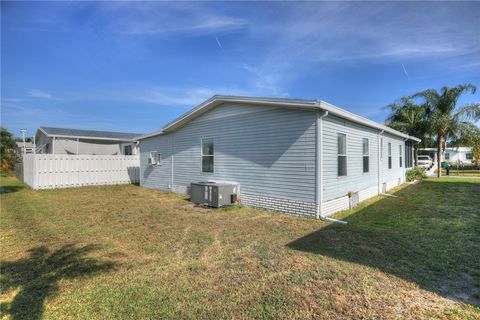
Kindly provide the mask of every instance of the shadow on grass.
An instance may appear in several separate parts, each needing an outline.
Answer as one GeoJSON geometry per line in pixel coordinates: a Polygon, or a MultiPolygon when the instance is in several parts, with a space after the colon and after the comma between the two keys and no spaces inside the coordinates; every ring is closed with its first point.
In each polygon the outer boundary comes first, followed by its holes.
{"type": "Polygon", "coordinates": [[[479,306],[480,302],[480,231],[480,183],[426,181],[420,184],[410,186],[397,192],[398,198],[384,198],[368,206],[360,208],[345,219],[350,223],[346,226],[331,224],[286,245],[293,249],[331,257],[372,267],[416,283],[423,288],[451,299],[479,306]]]}
{"type": "Polygon", "coordinates": [[[101,246],[93,245],[89,245],[77,248],[72,243],[52,252],[45,246],[36,247],[28,251],[30,256],[26,258],[22,258],[16,261],[1,262],[1,290],[4,295],[12,290],[20,289],[15,296],[10,304],[4,303],[1,307],[2,317],[7,314],[11,315],[12,319],[38,319],[42,318],[44,307],[44,302],[47,297],[55,295],[58,290],[58,282],[63,279],[69,279],[89,276],[97,273],[109,271],[117,265],[113,262],[104,262],[92,257],[86,256],[91,252],[99,249],[101,246]]]}
{"type": "Polygon", "coordinates": [[[25,185],[10,185],[6,186],[0,186],[0,194],[13,193],[19,191],[20,191],[27,188],[25,185]]]}

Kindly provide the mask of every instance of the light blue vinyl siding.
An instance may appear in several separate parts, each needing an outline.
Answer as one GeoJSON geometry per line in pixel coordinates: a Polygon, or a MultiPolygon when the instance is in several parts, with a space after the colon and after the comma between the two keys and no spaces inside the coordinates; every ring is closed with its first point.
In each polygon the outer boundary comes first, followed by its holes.
{"type": "Polygon", "coordinates": [[[142,140],[140,145],[141,153],[141,185],[152,188],[168,188],[171,183],[171,166],[172,138],[174,142],[173,173],[174,185],[186,187],[192,182],[208,180],[217,180],[234,181],[240,183],[242,193],[283,198],[311,202],[315,202],[315,133],[316,113],[311,111],[240,105],[221,105],[171,133],[142,140]],[[214,173],[201,173],[201,142],[201,138],[214,138],[214,173]],[[158,150],[164,158],[165,166],[153,167],[148,165],[148,153],[153,150],[158,150]]]}
{"type": "Polygon", "coordinates": [[[387,182],[395,180],[399,178],[403,178],[404,173],[404,168],[399,166],[399,145],[402,145],[402,151],[404,154],[404,139],[396,137],[392,135],[383,133],[383,146],[384,154],[381,163],[381,182],[387,182]],[[391,143],[392,167],[390,170],[388,167],[388,143],[391,143]]]}
{"type": "Polygon", "coordinates": [[[323,119],[323,202],[347,195],[348,192],[357,192],[364,189],[378,185],[378,130],[364,126],[330,115],[323,119]],[[338,174],[337,141],[338,133],[346,134],[347,156],[347,175],[339,177],[338,174]],[[369,139],[369,172],[363,173],[363,138],[369,139]]]}
{"type": "Polygon", "coordinates": [[[172,142],[170,138],[165,136],[157,136],[141,141],[140,146],[140,185],[149,188],[167,190],[171,189],[172,142]],[[150,151],[158,151],[161,155],[162,159],[160,165],[149,165],[148,160],[150,155],[150,151]]]}

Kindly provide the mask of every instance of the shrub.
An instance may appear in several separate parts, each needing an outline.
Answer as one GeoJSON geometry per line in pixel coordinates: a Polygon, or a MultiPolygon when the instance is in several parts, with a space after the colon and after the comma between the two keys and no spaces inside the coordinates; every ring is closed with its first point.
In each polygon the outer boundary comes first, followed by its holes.
{"type": "Polygon", "coordinates": [[[425,169],[416,167],[411,169],[406,172],[406,180],[409,181],[420,180],[427,177],[426,176],[425,169]]]}

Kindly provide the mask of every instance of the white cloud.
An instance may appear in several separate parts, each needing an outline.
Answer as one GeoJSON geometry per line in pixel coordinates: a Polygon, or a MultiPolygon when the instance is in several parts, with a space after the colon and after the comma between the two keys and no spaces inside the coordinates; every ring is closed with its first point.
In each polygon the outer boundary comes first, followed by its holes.
{"type": "Polygon", "coordinates": [[[215,86],[209,87],[178,87],[158,86],[141,83],[130,83],[102,88],[90,89],[86,88],[79,92],[68,92],[57,99],[64,102],[93,101],[98,102],[102,101],[115,102],[119,101],[123,103],[127,102],[133,104],[143,103],[167,107],[186,106],[192,107],[215,95],[248,95],[253,93],[253,91],[248,91],[233,87],[219,87],[215,86]]]}
{"type": "Polygon", "coordinates": [[[430,59],[478,55],[480,51],[480,38],[477,30],[480,30],[480,20],[476,19],[468,7],[450,3],[442,3],[442,7],[434,3],[396,3],[373,2],[369,3],[343,2],[306,2],[300,3],[279,5],[276,10],[270,11],[270,16],[264,12],[251,22],[251,36],[260,43],[259,48],[264,49],[264,54],[258,54],[258,59],[242,68],[255,76],[256,86],[276,94],[280,94],[300,77],[313,72],[319,75],[325,69],[340,65],[358,65],[374,61],[378,63],[408,63],[413,59],[430,59]],[[425,20],[427,11],[429,23],[425,20]]]}
{"type": "Polygon", "coordinates": [[[129,35],[158,35],[162,36],[181,33],[185,33],[190,35],[216,33],[229,31],[245,27],[246,21],[243,19],[222,13],[216,10],[214,6],[209,6],[199,3],[172,3],[164,2],[160,3],[154,2],[128,3],[130,2],[111,2],[109,3],[104,3],[99,7],[102,15],[106,17],[105,21],[107,21],[109,30],[115,33],[129,35]]]}
{"type": "Polygon", "coordinates": [[[1,100],[2,102],[9,103],[14,103],[21,102],[24,100],[20,98],[6,97],[2,97],[1,100]]]}
{"type": "Polygon", "coordinates": [[[282,84],[284,77],[279,74],[275,74],[275,71],[269,72],[270,70],[261,69],[257,67],[246,64],[244,64],[240,67],[244,70],[253,75],[254,80],[253,81],[257,95],[272,95],[278,97],[287,97],[290,95],[282,89],[282,84]]]}
{"type": "Polygon", "coordinates": [[[46,92],[38,89],[33,89],[29,90],[28,94],[30,97],[46,99],[53,99],[53,98],[52,94],[46,92]]]}

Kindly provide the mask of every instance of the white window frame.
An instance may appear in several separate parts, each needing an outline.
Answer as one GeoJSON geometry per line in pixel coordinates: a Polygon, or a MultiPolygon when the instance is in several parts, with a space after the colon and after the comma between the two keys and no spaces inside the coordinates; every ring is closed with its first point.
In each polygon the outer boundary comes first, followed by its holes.
{"type": "Polygon", "coordinates": [[[362,172],[365,173],[369,173],[370,171],[370,140],[367,138],[362,138],[362,172]],[[364,169],[364,158],[367,157],[368,159],[368,169],[366,172],[364,169]],[[364,141],[368,142],[367,143],[367,153],[365,153],[363,149],[364,141]]]}
{"type": "Polygon", "coordinates": [[[341,132],[337,132],[337,178],[341,178],[349,176],[348,175],[348,150],[347,146],[348,142],[348,137],[346,133],[341,132]],[[338,139],[340,135],[343,135],[345,138],[345,153],[343,154],[339,154],[338,151],[338,139]],[[345,157],[345,175],[339,175],[339,161],[338,159],[340,156],[345,157]]]}
{"type": "Polygon", "coordinates": [[[200,148],[201,152],[200,163],[200,170],[202,174],[211,174],[215,173],[215,139],[212,137],[203,137],[205,138],[201,138],[201,143],[200,148]],[[211,155],[204,155],[203,152],[203,141],[205,140],[212,140],[213,148],[213,154],[211,155]],[[203,157],[212,157],[213,161],[213,165],[212,172],[206,171],[203,170],[203,157]]]}

